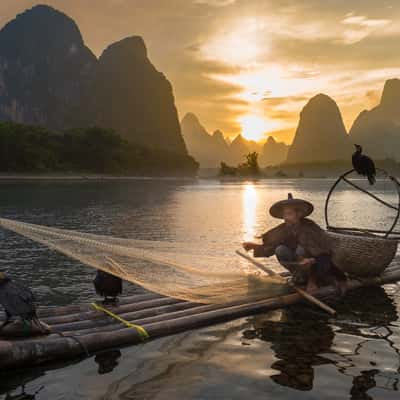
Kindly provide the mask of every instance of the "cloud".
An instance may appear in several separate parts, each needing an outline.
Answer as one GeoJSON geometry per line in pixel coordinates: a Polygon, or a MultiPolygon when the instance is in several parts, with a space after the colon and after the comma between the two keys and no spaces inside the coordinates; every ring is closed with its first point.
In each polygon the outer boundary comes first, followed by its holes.
{"type": "Polygon", "coordinates": [[[346,15],[346,16],[341,23],[351,25],[356,25],[362,27],[374,28],[381,27],[385,26],[392,22],[390,19],[369,19],[365,16],[359,15],[354,15],[351,13],[346,15]]]}
{"type": "Polygon", "coordinates": [[[197,4],[204,4],[209,6],[218,7],[223,7],[227,6],[232,5],[237,2],[235,1],[237,0],[194,0],[194,3],[197,4]]]}
{"type": "Polygon", "coordinates": [[[370,19],[365,16],[361,15],[355,15],[350,13],[342,20],[342,24],[346,26],[342,34],[342,39],[345,44],[351,44],[356,43],[364,39],[370,35],[376,32],[380,29],[381,30],[393,22],[389,19],[370,19]],[[347,28],[348,25],[351,28],[347,28]]]}

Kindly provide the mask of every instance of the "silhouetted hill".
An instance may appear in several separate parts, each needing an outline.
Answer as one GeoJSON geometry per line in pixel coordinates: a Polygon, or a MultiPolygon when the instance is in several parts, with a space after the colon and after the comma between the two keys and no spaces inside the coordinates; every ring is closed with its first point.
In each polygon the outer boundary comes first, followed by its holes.
{"type": "Polygon", "coordinates": [[[232,141],[229,147],[230,152],[228,160],[228,162],[232,164],[236,164],[243,161],[244,160],[244,156],[249,153],[250,150],[248,141],[247,140],[243,138],[243,136],[239,134],[232,141]]]}
{"type": "Polygon", "coordinates": [[[134,144],[181,154],[187,154],[181,133],[171,85],[162,73],[156,70],[148,59],[145,45],[142,38],[135,36],[124,39],[109,46],[98,60],[84,44],[79,28],[71,18],[49,6],[39,5],[20,14],[0,31],[0,120],[5,120],[38,125],[57,130],[95,125],[113,129],[134,144]]]}
{"type": "Polygon", "coordinates": [[[294,140],[288,152],[287,162],[291,163],[298,162],[323,161],[347,159],[350,155],[352,150],[339,108],[333,99],[323,94],[319,94],[311,99],[301,111],[299,124],[296,131],[294,140]]]}
{"type": "Polygon", "coordinates": [[[276,142],[276,140],[271,136],[269,136],[263,147],[263,150],[260,155],[260,165],[276,165],[285,162],[287,157],[289,146],[284,143],[280,142],[276,142]]]}
{"type": "Polygon", "coordinates": [[[151,147],[174,151],[181,154],[186,153],[186,149],[181,133],[171,85],[162,73],[156,70],[148,58],[146,48],[143,39],[138,36],[133,36],[112,44],[103,51],[98,63],[93,88],[90,93],[94,101],[94,115],[93,119],[97,125],[114,129],[131,142],[151,147]]]}
{"type": "Polygon", "coordinates": [[[187,113],[181,121],[182,133],[189,152],[200,164],[201,168],[214,168],[219,166],[220,162],[227,158],[228,152],[228,146],[224,139],[222,132],[216,130],[213,135],[210,135],[200,122],[195,114],[191,113],[187,113]]]}
{"type": "Polygon", "coordinates": [[[365,152],[377,159],[392,158],[400,161],[400,79],[391,79],[386,82],[384,87],[380,104],[369,111],[365,110],[361,112],[355,121],[350,131],[350,138],[353,143],[361,144],[364,148],[365,152]]]}
{"type": "Polygon", "coordinates": [[[231,143],[229,147],[229,154],[227,159],[229,163],[235,165],[244,162],[246,155],[251,152],[256,152],[261,155],[264,144],[257,142],[245,139],[242,135],[238,134],[231,143]]]}
{"type": "Polygon", "coordinates": [[[215,143],[222,147],[227,147],[227,143],[223,135],[222,131],[219,130],[215,130],[212,135],[212,137],[215,143]]]}
{"type": "Polygon", "coordinates": [[[79,29],[73,20],[64,14],[50,7],[39,5],[18,15],[15,19],[5,25],[0,32],[0,119],[41,125],[56,129],[64,129],[76,125],[77,117],[81,104],[81,95],[91,78],[97,60],[90,50],[85,46],[79,29]]]}

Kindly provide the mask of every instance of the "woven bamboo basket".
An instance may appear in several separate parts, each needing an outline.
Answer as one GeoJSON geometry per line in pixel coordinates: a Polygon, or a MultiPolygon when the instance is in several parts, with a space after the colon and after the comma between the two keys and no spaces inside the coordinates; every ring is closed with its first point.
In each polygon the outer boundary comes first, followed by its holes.
{"type": "Polygon", "coordinates": [[[398,245],[398,241],[394,239],[388,239],[375,236],[370,236],[359,234],[332,232],[327,231],[332,243],[332,259],[335,265],[343,271],[351,275],[362,277],[370,277],[380,275],[395,257],[398,245]]]}

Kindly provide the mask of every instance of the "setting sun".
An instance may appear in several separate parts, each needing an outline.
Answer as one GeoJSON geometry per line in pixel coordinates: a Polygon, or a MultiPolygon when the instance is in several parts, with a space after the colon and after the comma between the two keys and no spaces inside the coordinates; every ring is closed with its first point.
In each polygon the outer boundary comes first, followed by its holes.
{"type": "Polygon", "coordinates": [[[249,140],[260,141],[266,137],[267,130],[271,129],[271,126],[268,121],[261,117],[256,115],[247,115],[239,118],[239,122],[242,128],[242,135],[245,139],[249,140]]]}

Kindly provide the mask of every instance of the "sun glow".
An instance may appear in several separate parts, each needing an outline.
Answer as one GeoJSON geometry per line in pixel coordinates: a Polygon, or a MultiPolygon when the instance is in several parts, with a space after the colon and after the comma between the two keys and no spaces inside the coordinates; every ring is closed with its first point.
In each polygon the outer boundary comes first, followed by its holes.
{"type": "Polygon", "coordinates": [[[261,46],[260,39],[260,32],[264,26],[262,21],[255,17],[243,18],[230,26],[229,30],[222,29],[202,47],[202,51],[206,58],[217,60],[227,63],[243,66],[243,64],[251,64],[255,63],[261,54],[265,54],[266,50],[265,42],[261,46]]]}
{"type": "Polygon", "coordinates": [[[276,129],[280,126],[278,123],[267,119],[261,116],[254,114],[249,114],[239,118],[239,122],[241,126],[242,130],[241,134],[246,140],[260,141],[266,138],[269,131],[276,129]]]}
{"type": "Polygon", "coordinates": [[[244,235],[243,239],[247,241],[248,240],[253,240],[256,233],[255,225],[256,223],[256,215],[257,203],[258,197],[256,189],[254,185],[249,183],[244,186],[242,199],[243,211],[243,225],[244,235]]]}
{"type": "Polygon", "coordinates": [[[242,128],[242,135],[245,139],[250,140],[258,141],[262,140],[265,136],[266,132],[268,128],[266,121],[262,118],[255,115],[247,115],[240,118],[239,122],[242,128]]]}

